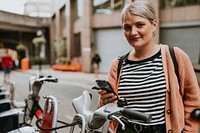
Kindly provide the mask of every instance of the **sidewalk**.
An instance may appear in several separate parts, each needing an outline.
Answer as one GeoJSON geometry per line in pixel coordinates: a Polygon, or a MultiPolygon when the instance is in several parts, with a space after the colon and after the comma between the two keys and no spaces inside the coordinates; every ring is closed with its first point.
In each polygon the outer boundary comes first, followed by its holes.
{"type": "MultiPolygon", "coordinates": [[[[65,71],[60,71],[54,70],[51,68],[47,66],[42,68],[41,74],[48,75],[50,75],[54,77],[58,78],[60,83],[65,83],[73,85],[80,86],[86,88],[90,88],[95,84],[95,80],[98,79],[102,79],[106,80],[107,78],[107,74],[104,74],[100,73],[97,79],[94,75],[94,73],[75,72],[65,71]]],[[[25,71],[19,70],[21,69],[16,69],[16,71],[18,71],[26,73],[32,75],[36,75],[40,73],[38,69],[37,68],[33,68],[25,71]]],[[[193,65],[197,78],[197,79],[200,86],[200,65],[193,65]]]]}
{"type": "Polygon", "coordinates": [[[53,70],[52,68],[48,67],[44,67],[40,73],[37,68],[33,68],[25,71],[20,69],[16,69],[16,71],[18,71],[29,74],[30,75],[35,75],[42,74],[48,76],[46,75],[51,75],[53,77],[58,78],[58,83],[74,85],[85,88],[85,89],[89,89],[95,84],[95,80],[98,79],[102,79],[106,80],[107,78],[107,74],[102,74],[100,73],[97,78],[95,77],[94,73],[75,72],[65,71],[61,71],[53,70]]]}

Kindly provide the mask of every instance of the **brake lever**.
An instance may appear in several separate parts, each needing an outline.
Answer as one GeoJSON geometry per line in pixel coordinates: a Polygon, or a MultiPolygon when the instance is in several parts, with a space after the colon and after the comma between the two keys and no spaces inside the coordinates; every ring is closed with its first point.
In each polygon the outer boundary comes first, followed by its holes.
{"type": "Polygon", "coordinates": [[[122,127],[122,130],[125,130],[125,124],[116,116],[115,115],[111,115],[110,118],[118,121],[122,127]]]}

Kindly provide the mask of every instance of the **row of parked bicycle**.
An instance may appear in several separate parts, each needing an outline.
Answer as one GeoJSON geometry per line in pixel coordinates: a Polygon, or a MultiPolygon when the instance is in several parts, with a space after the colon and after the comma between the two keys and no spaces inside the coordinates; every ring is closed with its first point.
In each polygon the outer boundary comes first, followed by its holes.
{"type": "MultiPolygon", "coordinates": [[[[124,108],[124,105],[126,105],[126,99],[119,99],[117,104],[111,103],[101,107],[94,111],[91,111],[90,109],[92,98],[91,94],[87,91],[83,91],[82,95],[72,100],[72,104],[77,114],[74,117],[72,122],[68,123],[61,121],[57,120],[58,110],[58,100],[52,95],[48,96],[44,96],[45,102],[44,109],[40,105],[40,95],[39,95],[42,85],[47,82],[52,82],[57,83],[58,79],[51,76],[38,75],[30,78],[29,81],[29,92],[27,98],[22,102],[18,102],[14,100],[15,85],[14,81],[9,83],[9,91],[5,90],[3,86],[0,86],[0,133],[57,133],[59,129],[63,128],[70,127],[70,133],[73,133],[75,126],[80,127],[80,133],[93,133],[100,129],[102,133],[107,133],[108,131],[113,132],[109,130],[110,121],[114,120],[118,121],[121,125],[123,130],[126,127],[120,118],[125,117],[129,119],[144,120],[142,121],[151,122],[151,115],[147,115],[136,111],[124,108]],[[36,120],[36,124],[33,124],[32,121],[35,116],[36,120]],[[59,122],[63,125],[57,126],[59,122]]],[[[200,119],[200,110],[193,111],[192,117],[195,119],[200,119]]],[[[94,89],[98,89],[96,86],[94,89]]]]}

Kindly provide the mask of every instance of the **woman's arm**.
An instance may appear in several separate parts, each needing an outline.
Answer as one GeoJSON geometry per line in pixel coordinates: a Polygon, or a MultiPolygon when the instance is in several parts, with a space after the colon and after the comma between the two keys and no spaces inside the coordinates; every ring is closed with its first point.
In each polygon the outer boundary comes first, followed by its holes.
{"type": "Polygon", "coordinates": [[[179,68],[178,67],[179,71],[180,83],[181,92],[183,99],[185,119],[185,126],[183,130],[184,132],[194,131],[196,127],[198,130],[198,122],[195,121],[190,118],[190,115],[193,110],[197,108],[200,108],[200,92],[198,82],[194,71],[193,66],[189,58],[186,54],[185,52],[178,48],[176,48],[176,51],[180,54],[176,54],[179,68]]]}
{"type": "MultiPolygon", "coordinates": [[[[117,58],[113,60],[110,66],[108,73],[108,81],[111,87],[112,87],[116,94],[118,94],[117,91],[117,83],[116,79],[118,78],[116,78],[117,72],[117,66],[118,60],[117,58]]],[[[117,98],[117,96],[116,96],[112,93],[106,93],[106,91],[104,90],[99,90],[98,93],[100,94],[99,101],[99,107],[104,105],[108,103],[115,102],[117,98]]]]}

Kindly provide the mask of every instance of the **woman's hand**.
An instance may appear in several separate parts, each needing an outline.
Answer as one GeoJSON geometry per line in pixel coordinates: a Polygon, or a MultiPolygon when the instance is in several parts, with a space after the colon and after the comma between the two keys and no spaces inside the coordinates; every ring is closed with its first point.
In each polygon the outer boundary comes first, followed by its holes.
{"type": "Polygon", "coordinates": [[[106,90],[99,90],[98,93],[100,95],[100,99],[101,99],[104,105],[110,103],[111,103],[117,100],[117,96],[116,96],[112,93],[107,93],[106,90]]]}

